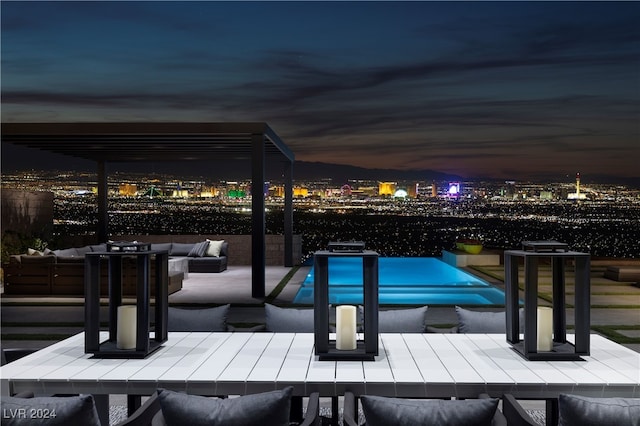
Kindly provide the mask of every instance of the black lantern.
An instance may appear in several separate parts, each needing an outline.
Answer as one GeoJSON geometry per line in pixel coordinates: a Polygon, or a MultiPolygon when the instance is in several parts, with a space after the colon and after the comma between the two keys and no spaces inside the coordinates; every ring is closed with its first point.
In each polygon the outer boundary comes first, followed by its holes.
{"type": "Polygon", "coordinates": [[[107,243],[107,252],[93,252],[85,254],[85,353],[93,353],[95,358],[143,358],[161,347],[162,343],[167,342],[168,292],[168,251],[151,251],[149,243],[107,243]],[[101,262],[104,258],[108,263],[109,311],[109,339],[100,343],[100,292],[101,262]],[[137,271],[136,305],[122,305],[122,265],[124,257],[135,257],[137,271]],[[151,262],[155,262],[155,335],[150,340],[150,272],[151,262]]]}
{"type": "Polygon", "coordinates": [[[590,255],[569,250],[566,244],[555,241],[525,241],[521,250],[504,251],[507,342],[511,343],[514,350],[530,361],[570,360],[581,360],[581,355],[589,355],[590,334],[590,255]],[[575,267],[575,344],[567,342],[566,334],[565,260],[573,260],[575,267]],[[552,268],[552,284],[553,306],[547,312],[538,306],[538,265],[540,259],[550,259],[552,268]],[[518,283],[519,259],[523,259],[524,267],[524,340],[520,341],[519,310],[519,287],[518,283]]]}
{"type": "Polygon", "coordinates": [[[319,360],[342,361],[373,361],[378,354],[378,255],[375,251],[363,250],[354,250],[351,246],[344,250],[335,249],[332,245],[332,251],[319,251],[314,254],[314,316],[315,352],[319,360]],[[364,340],[358,340],[355,336],[356,331],[351,319],[339,317],[341,313],[351,314],[356,307],[350,307],[337,306],[336,336],[338,341],[329,338],[329,257],[362,257],[363,267],[364,328],[364,340]],[[354,346],[346,344],[346,348],[340,344],[346,339],[354,341],[354,346]],[[353,333],[352,339],[340,333],[353,333]]]}

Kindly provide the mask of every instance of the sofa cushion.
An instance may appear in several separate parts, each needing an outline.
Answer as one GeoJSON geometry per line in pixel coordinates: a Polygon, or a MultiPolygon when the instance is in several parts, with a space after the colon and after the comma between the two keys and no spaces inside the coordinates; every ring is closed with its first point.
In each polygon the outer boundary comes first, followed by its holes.
{"type": "MultiPolygon", "coordinates": [[[[77,256],[83,256],[87,253],[89,253],[92,251],[91,246],[85,246],[76,248],[77,256]]],[[[106,245],[105,246],[106,248],[106,245]]]]}
{"type": "Polygon", "coordinates": [[[215,399],[194,395],[190,395],[162,389],[158,391],[162,414],[168,426],[176,425],[180,426],[185,425],[195,426],[206,425],[224,425],[263,426],[267,424],[271,426],[289,426],[289,419],[291,402],[292,386],[281,390],[224,399],[215,399]]]}
{"type": "Polygon", "coordinates": [[[314,309],[308,309],[282,308],[266,303],[265,304],[266,326],[266,330],[272,332],[299,332],[310,333],[314,332],[314,309]]]}
{"type": "Polygon", "coordinates": [[[439,400],[412,400],[373,396],[360,396],[367,426],[390,426],[441,425],[454,426],[483,425],[490,426],[498,405],[498,399],[439,400]]]}
{"type": "Polygon", "coordinates": [[[79,255],[76,248],[69,248],[67,249],[63,249],[55,250],[54,249],[53,254],[57,256],[77,256],[79,255]]]}
{"type": "Polygon", "coordinates": [[[77,425],[100,426],[100,422],[92,394],[79,396],[59,397],[40,397],[32,398],[2,397],[1,404],[3,416],[1,425],[13,426],[24,425],[29,426],[33,425],[64,426],[75,424],[77,425]],[[7,413],[23,413],[25,415],[7,416],[7,413]]]}
{"type": "Polygon", "coordinates": [[[172,243],[152,243],[151,246],[151,250],[156,251],[166,251],[170,253],[172,248],[172,243]]]}
{"type": "Polygon", "coordinates": [[[190,252],[194,245],[193,243],[179,243],[173,242],[171,245],[171,251],[168,253],[172,256],[188,256],[189,252],[190,252]]]}
{"type": "MultiPolygon", "coordinates": [[[[428,307],[427,305],[418,308],[398,309],[379,311],[378,316],[378,331],[381,333],[424,333],[426,329],[426,314],[428,307]]],[[[359,305],[360,324],[364,325],[364,307],[359,305]]]]}
{"type": "Polygon", "coordinates": [[[181,331],[204,332],[227,331],[227,318],[230,305],[228,304],[219,307],[207,308],[187,309],[172,307],[168,307],[168,331],[181,331]]]}
{"type": "Polygon", "coordinates": [[[559,394],[559,426],[565,426],[606,425],[638,425],[640,421],[640,399],[624,398],[594,398],[575,395],[559,394]]]}
{"type": "Polygon", "coordinates": [[[224,240],[210,240],[206,239],[209,244],[206,252],[206,256],[215,257],[219,257],[221,253],[222,247],[224,240]]]}
{"type": "Polygon", "coordinates": [[[92,252],[105,252],[107,251],[107,247],[106,243],[101,243],[103,244],[91,245],[89,246],[92,252]]]}
{"type": "Polygon", "coordinates": [[[203,257],[207,251],[208,245],[209,247],[209,242],[207,241],[202,241],[204,242],[195,243],[192,248],[188,254],[188,257],[203,257]]]}

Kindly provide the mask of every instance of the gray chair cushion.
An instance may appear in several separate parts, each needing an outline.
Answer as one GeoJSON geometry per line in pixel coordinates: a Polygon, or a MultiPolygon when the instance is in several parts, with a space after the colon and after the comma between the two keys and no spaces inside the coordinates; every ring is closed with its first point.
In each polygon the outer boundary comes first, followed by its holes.
{"type": "Polygon", "coordinates": [[[168,307],[168,325],[167,327],[168,331],[210,332],[222,332],[227,331],[227,326],[226,322],[230,305],[229,304],[218,307],[208,308],[187,309],[172,307],[168,307]]]}
{"type": "Polygon", "coordinates": [[[270,304],[265,304],[266,330],[270,332],[292,332],[310,333],[314,332],[314,309],[308,309],[281,308],[270,304]]]}
{"type": "Polygon", "coordinates": [[[30,426],[36,425],[59,426],[77,425],[100,426],[100,422],[92,394],[66,397],[46,397],[26,398],[2,397],[1,404],[1,410],[3,414],[2,425],[13,426],[23,425],[30,426]],[[24,413],[19,415],[11,413],[24,413]]]}
{"type": "MultiPolygon", "coordinates": [[[[458,318],[458,333],[506,333],[506,315],[504,311],[496,312],[474,311],[464,309],[458,306],[455,307],[458,318]]],[[[519,318],[520,332],[524,332],[524,309],[519,309],[519,318]]]]}
{"type": "Polygon", "coordinates": [[[640,425],[640,399],[624,398],[595,398],[573,395],[559,394],[559,426],[594,426],[599,425],[636,426],[640,425]]]}
{"type": "Polygon", "coordinates": [[[188,256],[188,255],[192,249],[193,249],[194,245],[193,243],[179,243],[173,242],[171,245],[171,251],[168,253],[172,256],[188,256]]]}
{"type": "Polygon", "coordinates": [[[191,257],[201,257],[205,256],[206,253],[209,245],[209,241],[205,241],[197,243],[194,244],[192,249],[189,251],[188,256],[191,257]]]}
{"type": "Polygon", "coordinates": [[[411,400],[373,396],[360,396],[367,426],[405,426],[428,425],[465,426],[479,426],[483,425],[490,426],[498,405],[498,399],[441,400],[411,400]]]}
{"type": "Polygon", "coordinates": [[[106,243],[101,243],[103,244],[91,245],[89,246],[92,252],[105,252],[107,251],[107,247],[106,243]]]}
{"type": "Polygon", "coordinates": [[[267,424],[271,426],[289,426],[289,419],[291,402],[292,386],[281,390],[226,399],[213,399],[200,396],[188,395],[167,390],[159,390],[159,399],[163,415],[167,425],[190,425],[188,426],[213,425],[262,426],[267,424]]]}
{"type": "Polygon", "coordinates": [[[426,332],[429,333],[434,333],[453,334],[458,333],[458,327],[456,324],[456,326],[444,328],[443,327],[439,327],[427,326],[426,328],[426,332]]]}
{"type": "MultiPolygon", "coordinates": [[[[418,308],[398,309],[379,311],[378,316],[378,331],[381,333],[423,333],[426,329],[426,314],[428,307],[427,305],[418,308]]],[[[359,305],[360,324],[364,324],[364,307],[359,305]]]]}

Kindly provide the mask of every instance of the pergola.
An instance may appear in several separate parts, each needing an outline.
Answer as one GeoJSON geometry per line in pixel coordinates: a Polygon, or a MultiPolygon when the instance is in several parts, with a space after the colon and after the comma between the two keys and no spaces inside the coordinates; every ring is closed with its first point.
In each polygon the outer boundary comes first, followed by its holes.
{"type": "Polygon", "coordinates": [[[292,266],[293,241],[292,174],[294,154],[265,122],[210,123],[188,122],[179,123],[103,122],[99,123],[3,123],[1,131],[4,142],[95,161],[97,165],[98,185],[98,224],[97,235],[100,242],[106,241],[108,237],[107,171],[106,164],[110,162],[146,162],[165,161],[169,162],[203,160],[213,161],[245,160],[251,162],[252,229],[252,297],[261,298],[265,296],[265,229],[265,204],[263,191],[265,179],[265,164],[280,163],[285,182],[285,213],[284,218],[285,266],[292,266]]]}

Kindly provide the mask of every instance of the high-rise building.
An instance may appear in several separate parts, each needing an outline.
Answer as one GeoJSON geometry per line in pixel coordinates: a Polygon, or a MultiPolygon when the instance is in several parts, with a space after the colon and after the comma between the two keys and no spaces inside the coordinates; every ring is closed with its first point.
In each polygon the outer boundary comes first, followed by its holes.
{"type": "Polygon", "coordinates": [[[137,193],[137,184],[124,183],[119,185],[119,195],[124,196],[135,196],[137,193]]]}
{"type": "Polygon", "coordinates": [[[575,200],[582,200],[586,199],[586,194],[582,194],[580,191],[580,175],[579,171],[576,175],[576,192],[574,193],[569,193],[568,195],[568,199],[575,200]]]}
{"type": "Polygon", "coordinates": [[[381,196],[393,196],[395,193],[397,184],[394,182],[379,182],[378,195],[381,196]]]}
{"type": "Polygon", "coordinates": [[[308,188],[296,187],[293,190],[293,196],[296,197],[306,197],[309,195],[309,191],[308,188]]]}

